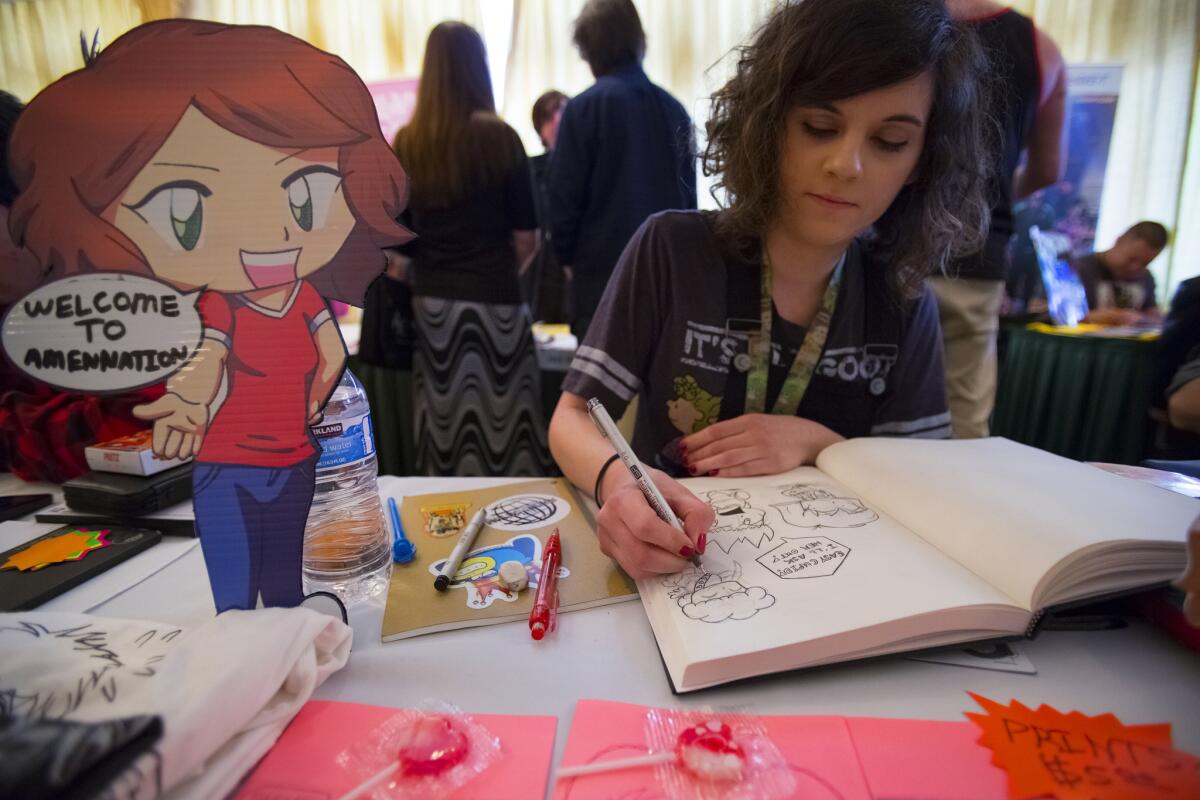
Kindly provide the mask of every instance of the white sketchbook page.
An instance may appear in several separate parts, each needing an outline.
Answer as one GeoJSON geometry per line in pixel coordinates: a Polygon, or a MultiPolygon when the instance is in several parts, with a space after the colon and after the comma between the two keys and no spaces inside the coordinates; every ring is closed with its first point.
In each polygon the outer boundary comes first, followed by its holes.
{"type": "Polygon", "coordinates": [[[1038,582],[1063,558],[1090,545],[1107,542],[1178,542],[1181,568],[1185,531],[1200,509],[1200,502],[1148,484],[1125,478],[1001,438],[940,441],[879,438],[849,440],[826,449],[817,460],[822,469],[865,496],[916,533],[1008,595],[1034,609],[1038,582]]]}
{"type": "Polygon", "coordinates": [[[639,582],[643,601],[663,652],[670,662],[682,657],[686,662],[722,658],[842,633],[944,609],[977,605],[1008,608],[1000,616],[1018,632],[1029,618],[1013,601],[816,469],[808,466],[783,475],[758,478],[704,478],[683,480],[685,485],[718,511],[717,524],[709,531],[703,563],[712,574],[701,586],[702,574],[691,568],[673,576],[639,582]]]}

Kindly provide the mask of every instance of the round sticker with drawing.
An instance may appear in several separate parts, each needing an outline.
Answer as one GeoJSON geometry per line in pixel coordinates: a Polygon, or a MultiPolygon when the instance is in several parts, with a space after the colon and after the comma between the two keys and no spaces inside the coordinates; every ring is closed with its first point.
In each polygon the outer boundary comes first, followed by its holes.
{"type": "Polygon", "coordinates": [[[113,273],[95,273],[64,278],[41,286],[14,304],[4,317],[1,336],[8,358],[30,377],[69,392],[124,392],[161,382],[182,367],[200,346],[203,326],[195,305],[201,292],[183,293],[159,280],[137,275],[113,273]]]}
{"type": "Polygon", "coordinates": [[[558,522],[567,516],[570,511],[570,505],[562,498],[554,495],[542,494],[527,494],[513,496],[501,499],[485,507],[486,522],[489,527],[504,531],[520,531],[545,527],[558,522]]]}

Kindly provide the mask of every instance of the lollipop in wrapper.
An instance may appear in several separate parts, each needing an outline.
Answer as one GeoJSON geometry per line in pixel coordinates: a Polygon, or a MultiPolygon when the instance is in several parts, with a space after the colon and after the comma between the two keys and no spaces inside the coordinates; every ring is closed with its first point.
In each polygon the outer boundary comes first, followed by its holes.
{"type": "Polygon", "coordinates": [[[681,766],[697,778],[714,782],[734,782],[742,779],[746,766],[746,755],[743,749],[734,739],[730,726],[717,720],[713,720],[688,728],[680,733],[675,750],[675,754],[681,766]]]}
{"type": "Polygon", "coordinates": [[[405,778],[427,778],[439,776],[462,763],[471,752],[470,740],[467,731],[455,719],[445,716],[430,715],[415,718],[399,732],[399,742],[394,762],[343,796],[340,800],[350,800],[362,796],[390,777],[405,778]]]}
{"type": "Polygon", "coordinates": [[[735,740],[730,726],[717,720],[711,720],[684,729],[679,735],[674,750],[660,752],[632,758],[607,761],[561,768],[556,774],[557,779],[673,762],[696,779],[713,783],[728,783],[742,780],[746,766],[746,754],[735,740]]]}

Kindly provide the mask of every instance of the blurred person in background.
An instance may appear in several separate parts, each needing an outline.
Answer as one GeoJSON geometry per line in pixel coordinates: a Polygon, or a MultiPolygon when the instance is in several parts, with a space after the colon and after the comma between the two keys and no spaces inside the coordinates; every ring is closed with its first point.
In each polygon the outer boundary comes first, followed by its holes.
{"type": "Polygon", "coordinates": [[[546,425],[540,402],[539,375],[528,313],[519,292],[518,269],[536,251],[537,229],[529,164],[518,134],[496,115],[483,40],[475,29],[460,22],[442,22],[428,37],[413,119],[395,136],[395,151],[411,182],[410,204],[400,220],[418,236],[399,250],[408,263],[418,346],[413,363],[416,472],[427,475],[546,475],[555,472],[546,441],[546,425]]]}
{"type": "Polygon", "coordinates": [[[1013,202],[1059,180],[1064,168],[1066,89],[1065,66],[1057,45],[1026,16],[991,0],[949,0],[947,6],[954,18],[975,32],[989,59],[991,80],[989,108],[996,127],[992,151],[990,197],[992,222],[982,251],[949,264],[944,276],[931,276],[929,283],[937,297],[944,344],[947,393],[955,438],[986,437],[996,391],[999,317],[1004,298],[1008,244],[1014,233],[1013,202]]]}
{"type": "Polygon", "coordinates": [[[1156,298],[1156,282],[1149,268],[1150,263],[1159,255],[1168,242],[1169,235],[1165,227],[1154,221],[1140,221],[1124,232],[1109,249],[1084,255],[1072,260],[1071,266],[1085,288],[1089,310],[1084,322],[1106,325],[1134,325],[1157,322],[1161,317],[1156,298]]]}
{"type": "Polygon", "coordinates": [[[550,157],[554,148],[563,109],[570,98],[559,90],[549,90],[537,98],[532,109],[532,124],[546,152],[530,158],[536,213],[540,237],[537,254],[522,274],[522,289],[534,319],[555,322],[564,321],[565,282],[562,269],[549,242],[549,213],[548,182],[550,157]]]}
{"type": "Polygon", "coordinates": [[[597,82],[566,104],[550,164],[549,190],[552,246],[567,275],[572,329],[581,341],[625,244],[648,216],[663,209],[696,209],[695,150],[691,119],[682,105],[666,91],[649,81],[641,66],[647,44],[639,15],[631,0],[589,0],[575,21],[573,40],[597,82]]]}

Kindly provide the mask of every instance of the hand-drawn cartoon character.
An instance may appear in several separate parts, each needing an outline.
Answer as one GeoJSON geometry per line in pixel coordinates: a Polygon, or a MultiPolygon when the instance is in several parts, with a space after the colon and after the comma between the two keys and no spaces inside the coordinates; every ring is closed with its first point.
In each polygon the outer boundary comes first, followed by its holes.
{"type": "Polygon", "coordinates": [[[796,499],[792,502],[773,505],[786,523],[803,528],[849,528],[859,527],[878,520],[878,514],[863,503],[859,498],[838,496],[823,487],[801,484],[795,484],[780,488],[783,495],[796,499]]]}
{"type": "Polygon", "coordinates": [[[20,192],[12,208],[10,230],[54,278],[81,272],[110,271],[151,275],[184,291],[198,291],[205,340],[192,358],[169,379],[164,397],[135,411],[154,423],[153,450],[164,457],[196,457],[193,480],[196,521],[217,609],[254,608],[260,594],[265,605],[292,606],[303,600],[301,575],[303,532],[314,489],[314,471],[319,449],[309,429],[341,377],[345,348],[323,297],[360,305],[367,284],[384,269],[382,247],[404,242],[410,235],[393,220],[404,207],[405,176],[381,134],[372,100],[362,81],[342,60],[272,28],[165,19],[137,27],[33,99],[18,122],[11,144],[11,158],[20,192]]]}
{"type": "Polygon", "coordinates": [[[678,450],[679,443],[683,437],[699,431],[716,422],[719,417],[721,398],[703,389],[691,374],[674,377],[673,385],[676,397],[666,402],[668,418],[681,435],[664,445],[658,459],[660,467],[672,471],[680,467],[682,463],[678,450]]]}
{"type": "Polygon", "coordinates": [[[707,572],[698,578],[691,593],[677,597],[676,601],[684,615],[691,619],[711,623],[718,623],[730,619],[739,620],[746,619],[775,604],[775,597],[761,587],[747,587],[738,581],[707,572]]]}
{"type": "Polygon", "coordinates": [[[733,489],[729,490],[713,490],[704,493],[704,498],[716,513],[716,520],[709,532],[709,541],[715,544],[727,555],[740,540],[756,549],[760,548],[764,541],[772,541],[775,534],[773,529],[766,521],[766,511],[750,506],[750,496],[745,490],[733,489]]]}

